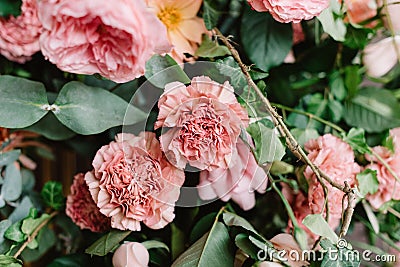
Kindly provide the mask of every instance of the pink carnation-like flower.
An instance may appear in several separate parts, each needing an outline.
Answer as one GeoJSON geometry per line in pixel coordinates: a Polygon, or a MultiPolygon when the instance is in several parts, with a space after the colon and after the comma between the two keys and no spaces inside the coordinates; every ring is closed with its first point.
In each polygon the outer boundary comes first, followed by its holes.
{"type": "Polygon", "coordinates": [[[149,263],[150,256],[145,246],[140,243],[134,242],[130,242],[123,244],[115,251],[113,256],[112,261],[114,267],[147,267],[149,263]]]}
{"type": "Polygon", "coordinates": [[[283,23],[287,23],[292,22],[297,23],[303,20],[309,20],[318,15],[325,9],[329,6],[329,0],[302,0],[298,1],[294,0],[288,0],[284,1],[278,0],[247,0],[251,7],[257,11],[262,12],[269,12],[275,20],[283,23]]]}
{"type": "MultiPolygon", "coordinates": [[[[346,143],[340,139],[330,134],[327,134],[315,140],[308,141],[305,145],[305,149],[309,152],[308,156],[312,162],[336,182],[343,185],[346,180],[350,186],[356,185],[356,180],[355,176],[359,173],[361,169],[359,165],[354,162],[354,153],[351,147],[346,143]]],[[[307,167],[304,173],[309,185],[308,197],[310,208],[312,213],[321,213],[324,203],[324,193],[321,185],[318,181],[310,167],[307,167]]],[[[338,189],[334,188],[330,185],[326,183],[328,190],[328,201],[330,216],[328,224],[334,229],[339,225],[342,212],[342,198],[344,193],[338,189]]]]}
{"type": "Polygon", "coordinates": [[[161,146],[167,157],[173,164],[179,168],[184,168],[187,163],[201,170],[212,170],[218,168],[228,168],[231,161],[232,153],[235,149],[242,128],[246,128],[248,124],[248,116],[246,110],[240,105],[235,97],[233,88],[227,80],[223,85],[218,83],[205,76],[193,77],[191,84],[187,86],[179,82],[174,82],[167,84],[158,104],[160,111],[154,128],[166,127],[171,128],[161,135],[161,146]]]}
{"type": "Polygon", "coordinates": [[[85,180],[89,187],[92,197],[103,214],[111,218],[111,226],[116,229],[137,231],[141,229],[140,222],[153,229],[160,229],[172,221],[174,217],[174,206],[179,197],[180,188],[184,181],[184,172],[171,165],[163,155],[158,141],[154,133],[142,132],[138,137],[131,134],[120,134],[116,136],[116,141],[102,147],[97,153],[93,161],[94,173],[86,173],[85,180]]]}
{"type": "Polygon", "coordinates": [[[60,0],[40,0],[39,5],[39,16],[43,24],[44,31],[40,38],[41,48],[44,55],[61,70],[74,73],[85,74],[93,74],[98,73],[107,78],[116,82],[127,82],[144,74],[145,62],[155,53],[164,53],[170,51],[170,46],[167,39],[166,28],[146,6],[143,0],[120,0],[116,3],[108,0],[84,0],[80,1],[60,0]]]}
{"type": "MultiPolygon", "coordinates": [[[[346,180],[351,187],[356,184],[356,176],[360,171],[360,166],[354,162],[354,153],[350,146],[340,139],[330,134],[327,134],[316,139],[308,141],[305,145],[305,149],[309,152],[308,156],[311,161],[336,182],[343,185],[346,180]]],[[[310,167],[307,167],[303,173],[308,183],[308,192],[304,193],[300,192],[296,194],[284,184],[284,193],[292,207],[296,218],[300,226],[308,233],[310,237],[316,239],[317,237],[306,228],[302,223],[303,220],[307,215],[321,213],[324,206],[325,198],[323,189],[310,167]]],[[[327,183],[325,183],[328,188],[329,224],[332,229],[335,229],[340,223],[342,212],[342,201],[344,193],[327,183]]],[[[292,225],[289,222],[289,227],[292,225]]]]}
{"type": "MultiPolygon", "coordinates": [[[[198,186],[197,186],[200,198],[204,200],[210,200],[218,197],[223,201],[228,201],[231,199],[239,205],[244,210],[249,210],[255,206],[255,192],[264,193],[267,186],[267,177],[263,169],[259,167],[249,147],[240,139],[239,139],[236,146],[236,150],[232,162],[233,164],[228,169],[220,168],[210,171],[204,170],[200,172],[200,181],[198,186]]],[[[251,140],[250,135],[247,140],[251,140]]]]}
{"type": "MultiPolygon", "coordinates": [[[[377,170],[377,177],[379,184],[378,191],[371,195],[369,194],[365,197],[375,209],[379,209],[382,205],[392,199],[396,200],[400,200],[400,184],[380,161],[377,161],[375,157],[366,154],[366,158],[373,162],[365,167],[368,169],[377,170]]],[[[395,149],[394,154],[385,147],[378,146],[373,148],[374,152],[384,159],[393,171],[400,177],[400,128],[390,130],[390,135],[393,139],[394,149],[395,149]]]]}
{"type": "Polygon", "coordinates": [[[72,220],[72,221],[82,229],[88,229],[94,232],[102,232],[106,231],[111,228],[111,224],[110,219],[105,216],[101,213],[96,205],[93,200],[84,179],[85,175],[80,173],[75,175],[73,183],[71,186],[71,191],[67,198],[66,205],[66,213],[72,220]]]}
{"type": "Polygon", "coordinates": [[[21,15],[17,17],[10,16],[9,18],[0,17],[0,53],[8,59],[19,63],[23,63],[31,59],[31,56],[40,50],[39,41],[39,37],[42,30],[42,26],[38,18],[37,11],[37,5],[36,0],[22,0],[21,15]]]}

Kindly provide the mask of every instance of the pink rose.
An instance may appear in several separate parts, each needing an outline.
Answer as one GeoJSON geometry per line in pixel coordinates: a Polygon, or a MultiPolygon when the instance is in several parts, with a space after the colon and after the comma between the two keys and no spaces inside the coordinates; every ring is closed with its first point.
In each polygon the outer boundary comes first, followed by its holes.
{"type": "Polygon", "coordinates": [[[269,12],[275,20],[283,23],[287,23],[292,22],[297,23],[303,20],[309,20],[318,15],[325,9],[329,6],[329,0],[302,0],[298,1],[292,0],[283,1],[279,0],[247,0],[251,7],[257,11],[262,12],[269,12]]]}
{"type": "MultiPolygon", "coordinates": [[[[379,209],[383,204],[393,199],[396,200],[400,200],[400,184],[392,175],[384,165],[374,157],[366,154],[366,158],[372,162],[364,168],[375,170],[377,171],[377,177],[379,184],[378,191],[371,195],[369,194],[365,197],[375,209],[379,209]]],[[[378,146],[373,148],[374,152],[384,159],[393,171],[400,177],[400,128],[390,130],[390,135],[393,139],[394,149],[395,149],[394,154],[385,147],[378,146]]]]}
{"type": "Polygon", "coordinates": [[[169,128],[160,138],[162,149],[166,154],[167,158],[175,165],[180,168],[184,168],[187,163],[201,170],[205,169],[210,170],[218,168],[228,168],[233,152],[236,147],[236,143],[242,129],[246,128],[248,124],[248,116],[246,110],[240,105],[235,97],[233,88],[228,81],[222,84],[212,81],[209,77],[201,76],[193,78],[191,83],[188,87],[179,82],[175,82],[167,84],[158,104],[160,110],[155,128],[165,127],[169,128]]]}
{"type": "MultiPolygon", "coordinates": [[[[400,15],[399,17],[400,9],[400,5],[397,0],[387,0],[387,6],[382,9],[382,15],[385,27],[388,29],[390,28],[388,18],[390,17],[391,24],[393,28],[393,30],[397,35],[400,34],[400,15]]],[[[378,1],[381,2],[383,1],[378,1]]]]}
{"type": "Polygon", "coordinates": [[[112,261],[114,267],[147,267],[149,263],[149,254],[147,250],[141,243],[133,242],[130,242],[123,244],[115,251],[113,256],[112,261]]]}
{"type": "Polygon", "coordinates": [[[263,169],[259,167],[255,159],[248,146],[239,138],[236,147],[237,151],[232,159],[232,166],[227,169],[220,168],[210,171],[204,170],[200,172],[200,181],[198,186],[197,186],[200,198],[204,200],[210,200],[218,197],[223,201],[228,201],[231,199],[239,205],[244,210],[249,210],[255,206],[255,193],[256,189],[260,193],[264,193],[267,186],[267,177],[263,169]]]}
{"type": "Polygon", "coordinates": [[[144,74],[145,62],[155,53],[163,53],[171,51],[167,38],[165,26],[160,22],[154,14],[149,11],[143,0],[121,0],[117,2],[106,0],[83,0],[79,1],[63,0],[40,0],[39,5],[39,16],[43,24],[44,31],[40,38],[41,48],[44,55],[61,70],[74,73],[85,74],[91,74],[98,73],[107,78],[116,82],[126,82],[134,79],[144,74]]]}
{"type": "Polygon", "coordinates": [[[103,215],[99,210],[93,200],[89,191],[89,189],[85,182],[84,174],[80,173],[75,175],[73,183],[71,186],[70,193],[67,198],[66,205],[66,213],[72,220],[72,221],[82,229],[88,229],[94,232],[103,232],[109,230],[111,225],[110,219],[103,215]]]}
{"type": "Polygon", "coordinates": [[[116,229],[137,231],[141,229],[140,222],[153,229],[160,229],[172,221],[174,217],[174,206],[179,197],[180,188],[184,181],[184,172],[171,165],[162,154],[159,143],[154,133],[142,132],[138,137],[131,134],[120,134],[116,137],[116,141],[102,147],[97,153],[93,161],[94,172],[86,174],[85,179],[89,187],[92,197],[103,214],[111,218],[111,226],[116,229]]]}
{"type": "Polygon", "coordinates": [[[21,15],[17,17],[10,16],[9,18],[0,17],[0,53],[8,59],[19,63],[23,63],[31,59],[31,56],[40,50],[39,43],[39,37],[42,30],[42,26],[38,18],[37,11],[37,5],[36,0],[22,0],[21,15]]]}
{"type": "Polygon", "coordinates": [[[295,261],[294,257],[289,257],[294,254],[292,253],[297,250],[298,254],[296,255],[302,255],[302,251],[292,235],[283,233],[282,233],[273,237],[270,241],[273,245],[276,250],[280,251],[285,250],[286,252],[286,257],[288,260],[286,264],[292,267],[297,267],[306,266],[310,263],[300,259],[295,261]]]}

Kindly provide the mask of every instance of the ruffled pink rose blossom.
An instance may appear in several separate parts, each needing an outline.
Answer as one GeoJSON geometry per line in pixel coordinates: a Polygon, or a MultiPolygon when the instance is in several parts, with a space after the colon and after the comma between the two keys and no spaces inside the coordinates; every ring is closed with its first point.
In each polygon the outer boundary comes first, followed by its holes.
{"type": "Polygon", "coordinates": [[[131,134],[120,134],[116,136],[116,141],[102,147],[97,153],[93,161],[94,173],[86,173],[85,180],[89,187],[92,197],[103,214],[111,218],[111,226],[116,229],[137,231],[141,229],[140,222],[153,229],[160,229],[172,221],[174,217],[174,206],[179,197],[180,188],[184,181],[184,172],[171,165],[166,159],[160,149],[160,145],[154,133],[142,132],[138,137],[131,134]]]}
{"type": "Polygon", "coordinates": [[[0,17],[0,53],[8,59],[20,63],[24,63],[32,58],[30,57],[40,50],[39,41],[39,37],[42,30],[42,25],[38,18],[36,0],[22,0],[21,15],[17,17],[10,16],[9,18],[0,17]]]}
{"type": "Polygon", "coordinates": [[[223,201],[228,201],[231,199],[239,205],[244,210],[249,210],[255,206],[255,192],[264,193],[267,186],[267,177],[263,169],[259,167],[249,147],[239,138],[235,149],[237,150],[232,159],[232,165],[228,169],[220,168],[210,171],[204,170],[200,172],[200,181],[198,186],[197,186],[200,198],[204,200],[210,200],[218,197],[223,201]]]}
{"type": "Polygon", "coordinates": [[[236,144],[242,129],[246,128],[249,120],[247,112],[238,102],[235,96],[233,87],[227,81],[223,84],[218,83],[205,76],[193,77],[190,85],[186,86],[182,83],[178,82],[174,82],[167,84],[158,104],[160,110],[155,128],[165,127],[170,129],[163,133],[160,138],[162,149],[166,154],[167,158],[178,168],[184,168],[187,163],[201,170],[212,170],[218,168],[222,168],[227,169],[230,164],[233,152],[236,148],[236,144]]]}
{"type": "Polygon", "coordinates": [[[136,242],[128,242],[123,244],[115,251],[112,259],[113,267],[147,267],[149,263],[150,258],[149,253],[145,247],[145,246],[140,243],[136,242]]]}
{"type": "Polygon", "coordinates": [[[251,7],[257,11],[262,12],[269,12],[275,20],[283,23],[287,23],[292,22],[297,23],[303,20],[309,20],[318,15],[325,9],[329,6],[329,0],[303,0],[299,1],[293,0],[288,0],[284,1],[278,0],[247,0],[251,7]]]}
{"type": "Polygon", "coordinates": [[[102,232],[106,231],[111,228],[111,223],[110,219],[102,214],[94,202],[89,191],[89,189],[85,182],[84,174],[80,173],[75,175],[73,183],[71,186],[70,194],[68,195],[66,203],[66,213],[72,220],[72,221],[82,229],[88,229],[94,232],[102,232]]]}
{"type": "Polygon", "coordinates": [[[39,5],[39,17],[43,24],[44,31],[40,38],[41,48],[44,55],[61,70],[74,73],[85,74],[93,74],[98,73],[107,78],[116,82],[126,82],[134,79],[144,74],[146,61],[155,53],[165,53],[171,51],[165,27],[146,6],[144,0],[121,0],[117,2],[108,0],[84,0],[80,1],[60,0],[40,0],[39,5]]]}
{"type": "MultiPolygon", "coordinates": [[[[305,149],[309,152],[308,156],[311,161],[336,182],[343,185],[346,180],[350,186],[356,185],[356,176],[361,170],[360,166],[354,161],[354,153],[351,147],[342,140],[330,134],[327,134],[316,139],[308,141],[305,145],[305,149]]],[[[323,189],[310,167],[307,167],[304,173],[309,185],[308,196],[309,205],[312,213],[314,214],[319,213],[322,211],[324,203],[324,194],[323,189]]],[[[329,184],[326,183],[328,190],[329,220],[329,224],[334,230],[340,223],[342,212],[342,200],[344,193],[338,189],[334,188],[329,184]]]]}
{"type": "MultiPolygon", "coordinates": [[[[373,162],[365,167],[368,169],[377,170],[377,177],[379,184],[378,191],[371,195],[369,194],[365,197],[369,202],[373,208],[378,209],[385,203],[393,199],[396,200],[400,200],[400,183],[393,176],[383,164],[374,157],[366,154],[366,158],[373,162]]],[[[395,149],[394,153],[388,150],[387,148],[379,146],[373,148],[374,152],[384,159],[393,171],[400,177],[400,128],[390,130],[390,135],[393,139],[394,149],[395,149]]]]}
{"type": "Polygon", "coordinates": [[[185,56],[185,53],[189,54],[193,56],[202,40],[202,34],[207,33],[207,30],[203,19],[197,16],[203,0],[172,0],[168,1],[162,0],[146,0],[147,4],[166,27],[169,41],[173,44],[173,49],[171,55],[177,62],[181,63],[185,60],[190,59],[185,56]]]}

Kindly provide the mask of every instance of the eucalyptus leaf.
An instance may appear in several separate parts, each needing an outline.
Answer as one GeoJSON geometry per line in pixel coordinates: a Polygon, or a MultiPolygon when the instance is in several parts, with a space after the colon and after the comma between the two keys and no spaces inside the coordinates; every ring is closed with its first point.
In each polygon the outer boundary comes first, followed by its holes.
{"type": "Polygon", "coordinates": [[[121,231],[113,229],[107,234],[100,238],[96,241],[88,248],[84,252],[91,255],[101,256],[105,256],[106,255],[119,245],[119,243],[125,239],[131,232],[132,231],[121,231]]]}
{"type": "Polygon", "coordinates": [[[65,140],[70,138],[77,134],[65,126],[56,118],[54,114],[50,112],[50,113],[46,114],[44,117],[34,124],[26,128],[25,129],[25,130],[34,132],[39,134],[51,140],[59,141],[60,140],[65,140]]]}
{"type": "Polygon", "coordinates": [[[267,127],[262,123],[258,122],[249,125],[247,129],[248,133],[253,137],[255,145],[255,155],[259,164],[263,164],[270,163],[281,160],[285,154],[285,148],[282,144],[274,130],[267,127]]]}
{"type": "Polygon", "coordinates": [[[210,231],[204,235],[183,253],[178,258],[173,264],[172,267],[208,267],[212,266],[227,267],[233,266],[234,262],[234,253],[235,251],[232,245],[228,231],[222,222],[216,222],[210,231]]]}
{"type": "Polygon", "coordinates": [[[145,76],[148,80],[151,83],[156,87],[164,89],[165,85],[169,83],[177,81],[181,82],[185,84],[190,83],[190,79],[189,78],[180,66],[176,63],[174,59],[168,55],[163,56],[159,55],[155,55],[149,59],[146,63],[146,69],[145,76]]]}
{"type": "Polygon", "coordinates": [[[271,68],[279,65],[284,61],[292,46],[292,29],[290,24],[280,23],[274,20],[268,13],[251,10],[250,7],[246,7],[243,14],[240,33],[241,33],[241,39],[243,46],[243,48],[250,59],[255,63],[257,67],[264,71],[268,71],[271,68]]]}
{"type": "Polygon", "coordinates": [[[315,234],[329,239],[330,240],[334,243],[336,243],[338,239],[338,237],[335,232],[331,229],[329,225],[326,221],[321,214],[311,214],[306,216],[302,222],[303,224],[315,234]]]}
{"type": "Polygon", "coordinates": [[[5,201],[13,201],[17,200],[20,196],[22,192],[22,178],[20,170],[17,167],[14,163],[11,163],[6,166],[4,179],[3,184],[1,190],[1,194],[5,201]]]}
{"type": "Polygon", "coordinates": [[[377,176],[377,170],[366,169],[356,175],[356,176],[358,183],[358,187],[360,192],[362,196],[366,196],[368,194],[373,194],[378,191],[379,186],[379,182],[377,176]]]}
{"type": "Polygon", "coordinates": [[[123,123],[132,124],[145,119],[146,115],[138,109],[135,109],[135,116],[129,116],[129,120],[125,119],[125,114],[129,105],[126,101],[114,94],[101,88],[91,87],[79,82],[73,81],[63,86],[54,104],[56,108],[52,111],[59,121],[72,130],[77,133],[87,135],[100,133],[112,127],[122,125],[123,123]]]}
{"type": "Polygon", "coordinates": [[[0,75],[0,82],[0,126],[7,128],[23,128],[32,125],[43,117],[48,111],[44,109],[44,106],[49,104],[48,103],[46,92],[44,85],[41,83],[32,81],[22,78],[5,75],[0,75]]]}
{"type": "Polygon", "coordinates": [[[12,224],[13,223],[9,220],[7,219],[0,221],[0,244],[4,242],[4,235],[6,231],[12,224]]]}
{"type": "Polygon", "coordinates": [[[358,93],[352,99],[346,102],[345,109],[345,120],[350,126],[363,128],[368,132],[374,133],[383,131],[390,128],[394,128],[400,126],[400,105],[391,91],[380,88],[370,87],[359,90],[358,93]]]}
{"type": "Polygon", "coordinates": [[[5,166],[12,163],[18,159],[21,153],[21,151],[19,150],[11,150],[13,151],[5,152],[0,152],[0,167],[5,166]]]}
{"type": "Polygon", "coordinates": [[[22,200],[19,204],[10,215],[9,217],[9,221],[10,220],[14,223],[23,219],[27,217],[30,211],[33,206],[33,204],[29,197],[28,196],[24,196],[22,200]]]}
{"type": "Polygon", "coordinates": [[[356,256],[354,255],[359,255],[359,252],[352,251],[346,248],[339,248],[333,244],[330,240],[326,239],[322,239],[320,244],[324,251],[329,253],[323,253],[323,259],[320,266],[323,267],[356,267],[360,266],[360,257],[352,257],[351,255],[356,256]]]}
{"type": "Polygon", "coordinates": [[[22,242],[26,239],[26,235],[21,231],[22,221],[17,221],[19,222],[14,223],[5,231],[4,236],[5,237],[10,240],[17,242],[22,242]]]}
{"type": "Polygon", "coordinates": [[[320,15],[317,17],[318,19],[321,23],[325,32],[327,33],[334,39],[341,42],[345,41],[346,32],[347,30],[342,18],[335,16],[334,11],[339,9],[340,11],[340,3],[334,0],[330,0],[330,6],[322,11],[320,15]]]}

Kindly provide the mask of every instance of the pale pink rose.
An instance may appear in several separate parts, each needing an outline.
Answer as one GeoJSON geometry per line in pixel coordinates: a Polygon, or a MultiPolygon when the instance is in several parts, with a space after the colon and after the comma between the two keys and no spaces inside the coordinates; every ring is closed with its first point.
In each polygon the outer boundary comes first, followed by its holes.
{"type": "Polygon", "coordinates": [[[187,163],[201,170],[212,170],[218,168],[228,168],[231,161],[232,154],[236,147],[236,144],[242,129],[247,127],[249,119],[246,111],[238,102],[235,96],[233,87],[227,81],[223,84],[218,83],[205,76],[193,77],[191,84],[187,86],[179,82],[174,82],[167,84],[158,104],[160,110],[157,121],[155,124],[155,129],[162,127],[169,128],[160,138],[162,149],[166,154],[167,158],[178,168],[184,168],[187,163]]]}
{"type": "Polygon", "coordinates": [[[210,171],[204,170],[200,172],[200,181],[197,187],[200,198],[204,200],[210,200],[218,197],[223,201],[228,201],[231,199],[239,205],[244,210],[249,210],[255,206],[255,192],[264,193],[267,186],[267,176],[262,168],[258,166],[257,162],[249,148],[241,139],[239,139],[236,146],[236,151],[232,160],[232,164],[228,169],[220,168],[210,171]]]}
{"type": "Polygon", "coordinates": [[[318,15],[325,9],[329,6],[329,0],[300,0],[302,1],[288,0],[284,1],[278,0],[247,0],[251,7],[257,11],[262,12],[269,12],[275,20],[283,23],[287,23],[292,22],[297,23],[303,20],[309,20],[318,15]]]}
{"type": "Polygon", "coordinates": [[[39,43],[39,37],[42,30],[42,26],[38,18],[37,11],[37,5],[36,0],[22,0],[21,13],[18,17],[11,16],[8,18],[0,17],[0,53],[8,59],[19,63],[23,63],[31,59],[31,56],[40,50],[39,43]]]}
{"type": "Polygon", "coordinates": [[[397,58],[396,45],[398,50],[400,47],[400,36],[396,36],[394,37],[389,37],[381,40],[375,43],[368,44],[363,51],[363,55],[362,59],[363,63],[366,68],[366,71],[369,76],[377,78],[382,76],[386,74],[398,63],[397,58]]]}
{"type": "Polygon", "coordinates": [[[184,181],[184,172],[171,165],[166,159],[160,149],[160,145],[154,133],[142,132],[138,137],[131,134],[120,134],[116,136],[116,141],[102,147],[97,153],[93,161],[94,173],[86,173],[85,180],[89,187],[92,197],[103,214],[111,218],[111,227],[122,230],[141,231],[140,222],[153,229],[161,229],[174,219],[174,206],[179,197],[180,188],[184,181]]]}
{"type": "Polygon", "coordinates": [[[150,256],[147,250],[141,243],[133,242],[130,242],[123,244],[115,251],[113,256],[112,261],[114,267],[147,267],[149,263],[150,256]]]}
{"type": "Polygon", "coordinates": [[[66,213],[72,220],[72,221],[82,229],[88,229],[94,232],[103,232],[109,230],[111,227],[111,223],[110,219],[102,214],[94,202],[89,191],[89,189],[85,182],[84,174],[80,173],[76,175],[75,174],[73,183],[70,189],[70,193],[67,198],[66,205],[66,213]]]}
{"type": "Polygon", "coordinates": [[[263,261],[265,262],[261,262],[256,266],[261,267],[283,267],[285,266],[280,263],[276,262],[271,262],[263,261]]]}
{"type": "MultiPolygon", "coordinates": [[[[372,162],[364,168],[375,170],[377,171],[377,177],[379,184],[378,191],[372,195],[368,194],[366,198],[370,203],[373,208],[378,209],[385,203],[393,199],[396,200],[400,200],[400,183],[393,176],[383,164],[374,157],[366,154],[366,158],[372,162]]],[[[393,153],[384,147],[378,146],[373,148],[374,152],[384,159],[393,171],[400,177],[400,128],[390,130],[390,134],[393,139],[394,147],[396,152],[393,153]]]]}
{"type": "Polygon", "coordinates": [[[400,11],[400,6],[399,1],[395,0],[386,0],[387,6],[382,9],[382,13],[385,27],[390,30],[390,26],[389,24],[388,19],[390,16],[391,25],[395,34],[400,34],[400,15],[399,17],[400,11]]]}
{"type": "MultiPolygon", "coordinates": [[[[356,24],[358,24],[372,18],[377,15],[377,11],[378,7],[376,1],[374,0],[344,0],[344,3],[347,9],[347,15],[349,22],[356,24]]],[[[374,23],[370,25],[368,26],[372,26],[376,24],[374,23]]]]}
{"type": "Polygon", "coordinates": [[[187,53],[193,56],[202,40],[202,34],[207,33],[208,32],[205,26],[203,19],[197,16],[203,0],[172,0],[168,1],[162,0],[146,0],[147,4],[166,27],[169,41],[173,44],[173,49],[170,55],[178,62],[180,63],[188,59],[184,53],[187,53]]]}
{"type": "Polygon", "coordinates": [[[298,261],[294,260],[294,258],[289,256],[296,254],[290,254],[292,253],[296,251],[297,251],[298,255],[302,255],[302,251],[292,235],[283,233],[277,235],[271,239],[270,240],[276,250],[277,249],[278,251],[285,250],[286,252],[286,256],[287,262],[284,262],[288,265],[292,267],[296,267],[307,266],[309,262],[299,259],[298,261]]]}
{"type": "Polygon", "coordinates": [[[117,2],[108,0],[83,0],[79,1],[63,0],[40,0],[39,5],[39,17],[43,24],[44,31],[40,38],[41,48],[44,55],[61,70],[74,73],[85,74],[93,74],[98,73],[107,78],[116,82],[126,82],[134,79],[144,74],[146,61],[155,53],[163,53],[171,51],[167,37],[166,28],[146,6],[144,0],[121,0],[117,2]]]}

